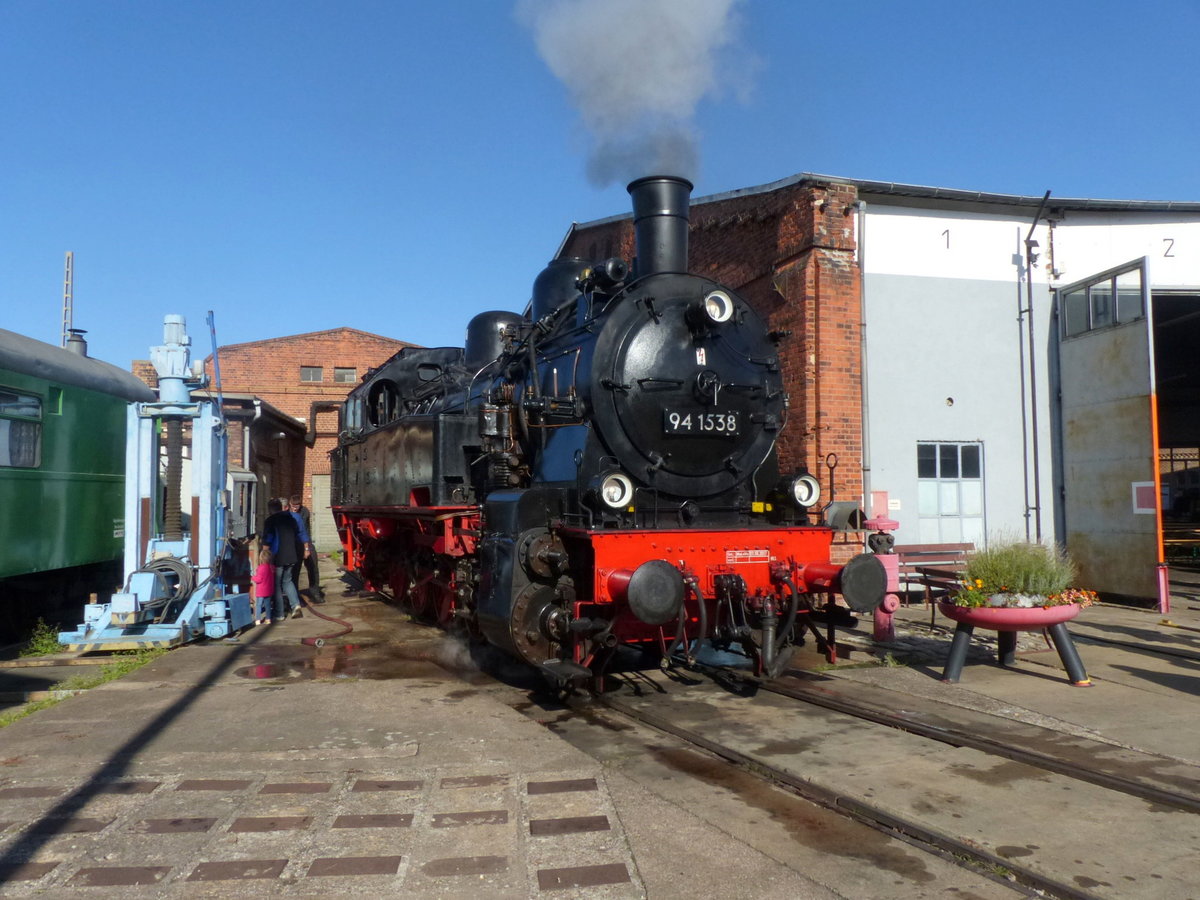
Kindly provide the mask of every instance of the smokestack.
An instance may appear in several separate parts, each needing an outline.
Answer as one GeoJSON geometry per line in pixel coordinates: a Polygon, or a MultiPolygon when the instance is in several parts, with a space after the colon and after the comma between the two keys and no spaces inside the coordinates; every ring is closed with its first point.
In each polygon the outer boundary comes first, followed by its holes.
{"type": "Polygon", "coordinates": [[[83,335],[87,333],[84,329],[70,328],[68,337],[66,342],[65,349],[78,355],[85,357],[88,355],[88,348],[87,343],[83,335]]]}
{"type": "Polygon", "coordinates": [[[637,251],[636,278],[666,272],[686,272],[688,267],[689,200],[693,185],[685,179],[677,176],[652,176],[634,180],[627,188],[632,198],[637,251]]]}

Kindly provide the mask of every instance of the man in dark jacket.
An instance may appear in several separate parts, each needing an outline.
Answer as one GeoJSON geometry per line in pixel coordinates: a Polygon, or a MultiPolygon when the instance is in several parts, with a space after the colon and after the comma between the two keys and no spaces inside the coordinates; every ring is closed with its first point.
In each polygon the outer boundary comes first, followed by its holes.
{"type": "Polygon", "coordinates": [[[288,512],[283,511],[283,505],[280,500],[273,498],[267,504],[268,516],[263,527],[263,541],[272,549],[275,580],[272,621],[282,620],[291,608],[294,616],[300,615],[300,601],[293,577],[293,573],[303,558],[304,551],[298,520],[288,512]]]}
{"type": "MultiPolygon", "coordinates": [[[[301,519],[305,533],[308,537],[303,563],[308,579],[308,587],[311,598],[317,602],[323,602],[323,592],[320,587],[318,564],[315,548],[312,543],[312,531],[311,512],[303,505],[301,495],[297,494],[290,498],[290,511],[301,519]]],[[[299,589],[299,569],[297,569],[293,578],[299,589]]]]}

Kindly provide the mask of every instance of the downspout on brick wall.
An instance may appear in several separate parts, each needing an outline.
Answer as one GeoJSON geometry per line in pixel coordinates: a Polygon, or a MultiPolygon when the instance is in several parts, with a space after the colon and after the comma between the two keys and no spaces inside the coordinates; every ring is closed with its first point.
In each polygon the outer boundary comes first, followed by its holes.
{"type": "Polygon", "coordinates": [[[865,282],[866,222],[866,202],[859,199],[853,205],[857,213],[856,255],[859,273],[860,315],[860,371],[862,472],[862,501],[864,510],[871,514],[871,451],[868,383],[867,318],[867,300],[865,282]]]}

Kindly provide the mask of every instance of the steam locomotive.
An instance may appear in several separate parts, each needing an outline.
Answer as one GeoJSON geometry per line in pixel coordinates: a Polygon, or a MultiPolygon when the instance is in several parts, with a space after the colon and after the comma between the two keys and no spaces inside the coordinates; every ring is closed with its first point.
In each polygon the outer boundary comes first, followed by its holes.
{"type": "Polygon", "coordinates": [[[389,591],[417,614],[447,626],[455,623],[566,684],[600,676],[621,644],[658,650],[668,657],[691,653],[702,641],[744,653],[760,673],[780,669],[804,618],[838,594],[853,611],[869,611],[882,601],[887,576],[873,554],[859,554],[843,565],[831,562],[832,528],[817,523],[822,487],[808,470],[780,473],[775,444],[789,409],[776,346],[786,335],[770,331],[752,308],[731,289],[687,270],[690,182],[656,175],[630,183],[637,248],[635,261],[556,259],[536,278],[528,313],[483,312],[469,322],[465,348],[406,348],[367,376],[344,403],[333,465],[333,509],[347,564],[372,589],[389,591]]]}

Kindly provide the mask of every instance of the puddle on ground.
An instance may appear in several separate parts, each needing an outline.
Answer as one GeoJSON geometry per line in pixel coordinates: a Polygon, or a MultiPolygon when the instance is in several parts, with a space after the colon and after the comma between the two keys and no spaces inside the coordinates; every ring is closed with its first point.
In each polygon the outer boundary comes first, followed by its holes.
{"type": "Polygon", "coordinates": [[[252,663],[233,670],[235,676],[250,680],[293,681],[331,679],[402,680],[426,680],[438,684],[451,680],[471,683],[481,676],[469,650],[459,641],[439,635],[437,640],[405,643],[383,640],[340,643],[330,642],[319,648],[300,644],[270,644],[253,646],[247,654],[252,663]]]}
{"type": "Polygon", "coordinates": [[[257,646],[249,653],[255,663],[235,669],[234,676],[252,680],[299,680],[344,679],[389,680],[423,678],[442,682],[455,677],[453,672],[442,666],[427,649],[383,644],[331,643],[319,648],[304,646],[257,646]]]}

